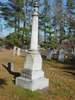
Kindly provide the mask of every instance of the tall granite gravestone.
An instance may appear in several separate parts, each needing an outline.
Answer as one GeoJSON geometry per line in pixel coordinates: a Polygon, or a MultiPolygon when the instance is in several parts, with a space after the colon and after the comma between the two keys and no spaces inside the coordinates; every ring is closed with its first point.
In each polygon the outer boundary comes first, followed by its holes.
{"type": "Polygon", "coordinates": [[[62,62],[63,64],[64,60],[64,49],[62,47],[59,51],[58,61],[62,62]]]}
{"type": "Polygon", "coordinates": [[[48,79],[44,77],[44,73],[42,69],[42,59],[40,53],[38,49],[38,3],[36,2],[34,6],[35,11],[34,9],[33,19],[32,26],[31,42],[30,50],[27,52],[26,61],[24,67],[24,68],[21,73],[21,76],[16,78],[16,85],[24,88],[32,90],[32,91],[45,88],[48,87],[49,83],[49,80],[48,79]]]}

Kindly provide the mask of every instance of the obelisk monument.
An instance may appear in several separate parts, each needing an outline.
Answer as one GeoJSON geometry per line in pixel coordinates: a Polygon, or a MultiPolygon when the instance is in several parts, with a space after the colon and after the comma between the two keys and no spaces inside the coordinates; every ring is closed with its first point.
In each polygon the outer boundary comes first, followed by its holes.
{"type": "Polygon", "coordinates": [[[38,49],[38,15],[39,17],[38,11],[39,5],[38,7],[38,2],[35,2],[34,9],[33,17],[32,22],[32,30],[31,39],[30,50],[27,52],[26,61],[24,65],[24,68],[21,73],[21,76],[16,78],[16,85],[33,91],[35,90],[42,89],[48,87],[49,83],[49,80],[48,79],[44,77],[44,73],[42,69],[42,58],[40,53],[38,49]]]}

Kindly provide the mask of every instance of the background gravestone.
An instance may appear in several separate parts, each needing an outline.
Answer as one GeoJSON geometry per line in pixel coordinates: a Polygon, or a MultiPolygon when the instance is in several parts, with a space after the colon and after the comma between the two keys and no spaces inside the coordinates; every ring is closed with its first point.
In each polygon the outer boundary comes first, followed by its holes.
{"type": "Polygon", "coordinates": [[[62,47],[59,51],[58,61],[63,62],[64,62],[64,49],[62,47]]]}
{"type": "Polygon", "coordinates": [[[53,53],[53,49],[52,51],[49,47],[47,50],[46,57],[46,59],[51,60],[53,53]]]}

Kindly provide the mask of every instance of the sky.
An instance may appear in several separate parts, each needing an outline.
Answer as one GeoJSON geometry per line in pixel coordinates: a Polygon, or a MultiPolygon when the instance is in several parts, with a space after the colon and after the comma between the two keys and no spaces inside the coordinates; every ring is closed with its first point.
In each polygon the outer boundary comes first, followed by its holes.
{"type": "Polygon", "coordinates": [[[7,0],[0,0],[0,1],[5,2],[9,1],[7,0]]]}
{"type": "MultiPolygon", "coordinates": [[[[4,37],[8,35],[9,33],[13,32],[13,29],[3,27],[5,26],[3,25],[7,23],[6,22],[0,18],[0,37],[4,37]]],[[[7,2],[9,0],[0,0],[2,2],[7,2]]],[[[66,0],[62,0],[64,1],[64,5],[66,5],[66,0]]],[[[48,0],[53,2],[55,1],[53,0],[48,0]]],[[[41,0],[41,1],[42,1],[43,0],[41,0]]]]}
{"type": "MultiPolygon", "coordinates": [[[[1,17],[0,19],[0,37],[4,37],[8,35],[9,33],[13,32],[13,29],[11,28],[7,28],[4,26],[6,23],[1,17]]],[[[9,0],[0,0],[2,2],[7,2],[9,0]]]]}

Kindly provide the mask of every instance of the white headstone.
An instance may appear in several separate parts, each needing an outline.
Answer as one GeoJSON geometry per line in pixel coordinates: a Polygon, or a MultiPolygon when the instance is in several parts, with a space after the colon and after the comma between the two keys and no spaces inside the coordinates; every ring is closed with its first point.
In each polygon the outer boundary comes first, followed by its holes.
{"type": "Polygon", "coordinates": [[[16,55],[17,49],[16,45],[15,47],[14,45],[13,51],[13,55],[16,55]]]}
{"type": "Polygon", "coordinates": [[[17,48],[17,56],[20,56],[21,50],[20,48],[17,48]]]}

